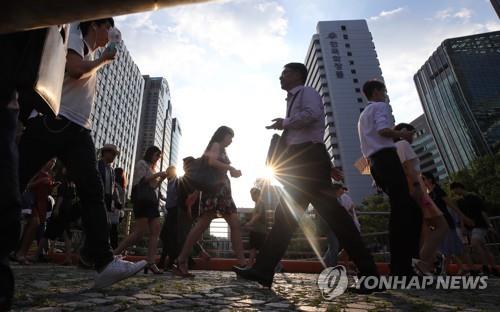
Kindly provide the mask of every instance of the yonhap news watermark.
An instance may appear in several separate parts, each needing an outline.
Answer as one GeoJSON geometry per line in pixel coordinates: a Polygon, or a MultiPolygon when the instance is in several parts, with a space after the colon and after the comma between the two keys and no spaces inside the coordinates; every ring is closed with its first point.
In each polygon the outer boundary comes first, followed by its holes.
{"type": "Polygon", "coordinates": [[[406,290],[410,289],[423,290],[427,289],[446,290],[480,290],[488,288],[488,276],[414,276],[410,277],[404,276],[364,276],[358,277],[356,276],[348,277],[345,266],[340,265],[335,267],[330,267],[323,270],[318,277],[317,283],[324,299],[330,300],[343,294],[348,287],[360,289],[362,288],[375,291],[380,289],[389,290],[406,290]]]}

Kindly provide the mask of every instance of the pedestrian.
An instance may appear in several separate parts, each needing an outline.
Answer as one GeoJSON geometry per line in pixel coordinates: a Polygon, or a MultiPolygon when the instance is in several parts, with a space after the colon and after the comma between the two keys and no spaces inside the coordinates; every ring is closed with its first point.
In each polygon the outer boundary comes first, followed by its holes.
{"type": "Polygon", "coordinates": [[[484,275],[488,275],[492,274],[499,277],[499,272],[497,271],[493,256],[486,246],[488,231],[495,231],[486,213],[484,202],[478,195],[466,191],[465,186],[459,182],[454,182],[449,185],[451,190],[458,198],[457,201],[457,206],[463,214],[472,220],[473,224],[466,225],[464,229],[470,238],[470,244],[472,249],[476,251],[480,258],[482,266],[481,270],[484,275]]]}
{"type": "Polygon", "coordinates": [[[52,170],[55,164],[55,159],[51,159],[46,164],[30,181],[27,187],[29,191],[33,193],[35,197],[34,207],[32,207],[32,211],[27,223],[23,230],[23,232],[19,248],[15,253],[14,260],[20,264],[31,264],[31,261],[27,257],[27,253],[35,238],[40,226],[45,223],[48,206],[48,197],[52,190],[56,185],[52,175],[52,170]]]}
{"type": "MultiPolygon", "coordinates": [[[[285,253],[294,231],[297,227],[299,218],[310,203],[335,233],[350,255],[362,274],[366,276],[379,276],[372,257],[362,240],[352,219],[335,198],[330,174],[331,170],[331,161],[323,141],[324,133],[324,107],[319,93],[313,88],[304,86],[307,75],[307,67],[301,63],[290,63],[285,65],[280,77],[281,88],[287,92],[287,109],[286,118],[273,118],[273,124],[267,127],[269,129],[284,130],[281,137],[282,152],[280,156],[276,158],[279,162],[273,164],[276,177],[284,186],[285,193],[281,199],[281,203],[276,209],[273,226],[267,237],[265,242],[258,255],[255,263],[250,269],[236,267],[232,268],[240,277],[258,282],[265,287],[271,287],[274,276],[276,266],[285,253]]],[[[361,287],[360,292],[371,292],[379,289],[369,290],[361,287]]]]}
{"type": "Polygon", "coordinates": [[[394,119],[390,105],[386,101],[386,87],[382,81],[370,80],[363,85],[363,92],[368,100],[368,104],[360,115],[358,123],[358,130],[363,156],[369,160],[371,174],[377,185],[388,195],[391,209],[389,224],[390,266],[391,274],[397,276],[413,276],[412,258],[419,258],[419,247],[422,219],[421,209],[410,195],[408,183],[393,140],[399,138],[410,140],[414,133],[404,129],[400,131],[394,130],[394,119]]]}
{"type": "Polygon", "coordinates": [[[116,145],[112,144],[104,144],[100,151],[100,158],[97,163],[97,167],[102,181],[104,192],[104,200],[106,207],[108,218],[108,222],[110,226],[110,246],[115,249],[118,244],[118,236],[116,218],[119,214],[119,210],[115,209],[115,205],[121,205],[118,198],[116,184],[115,172],[112,166],[113,162],[120,153],[116,145]]]}
{"type": "Polygon", "coordinates": [[[422,179],[429,195],[433,201],[443,214],[448,226],[448,230],[439,249],[440,249],[441,255],[437,259],[438,270],[435,271],[439,275],[444,275],[452,259],[456,262],[459,268],[459,274],[464,274],[472,270],[472,261],[468,252],[464,247],[463,241],[459,236],[457,230],[457,221],[454,216],[455,215],[458,217],[458,221],[459,229],[465,226],[465,224],[472,224],[472,220],[465,216],[458,208],[454,202],[441,187],[438,182],[436,177],[431,172],[424,172],[422,175],[422,179]],[[450,207],[454,213],[454,215],[450,211],[450,207]]]}
{"type": "Polygon", "coordinates": [[[114,169],[115,187],[115,193],[113,203],[111,210],[109,214],[110,218],[110,243],[112,248],[115,249],[118,247],[118,227],[124,215],[124,211],[123,211],[126,201],[126,190],[127,182],[124,169],[118,167],[114,169]]]}
{"type": "MultiPolygon", "coordinates": [[[[133,232],[124,239],[114,251],[114,255],[119,255],[127,248],[147,234],[149,238],[148,246],[147,263],[144,269],[145,274],[150,271],[157,275],[162,273],[155,264],[156,258],[157,247],[160,231],[158,189],[163,181],[167,178],[167,172],[155,172],[157,163],[161,156],[161,150],[155,146],[150,146],[146,151],[143,158],[137,162],[134,173],[133,182],[133,187],[140,187],[140,184],[145,185],[142,187],[151,189],[150,193],[157,195],[145,200],[134,200],[134,193],[132,196],[135,221],[133,232]]],[[[138,191],[133,190],[133,193],[138,191]]]]}
{"type": "MultiPolygon", "coordinates": [[[[434,265],[436,254],[446,235],[449,229],[448,225],[441,211],[432,200],[425,190],[425,186],[421,176],[420,163],[419,159],[412,147],[413,137],[412,138],[402,139],[398,138],[394,139],[396,146],[398,155],[402,165],[408,182],[410,193],[421,209],[423,218],[420,253],[419,259],[414,259],[414,266],[418,272],[424,275],[432,275],[435,269],[434,265]]],[[[398,132],[404,129],[409,132],[414,132],[415,128],[411,124],[400,123],[393,128],[398,132]]]]}
{"type": "Polygon", "coordinates": [[[265,204],[261,197],[261,193],[260,189],[254,187],[250,191],[251,197],[255,204],[253,212],[252,217],[244,226],[245,230],[249,230],[249,242],[250,254],[247,266],[249,268],[253,266],[255,262],[256,256],[264,244],[267,235],[266,214],[265,204]]]}
{"type": "Polygon", "coordinates": [[[199,216],[196,223],[189,233],[174,266],[175,270],[174,273],[183,277],[192,277],[193,275],[188,272],[188,258],[196,242],[200,239],[203,232],[207,229],[214,218],[224,218],[229,225],[233,250],[237,258],[239,265],[246,266],[246,261],[244,257],[238,216],[236,206],[232,198],[230,180],[227,175],[228,171],[233,178],[237,178],[242,175],[241,171],[233,167],[226,152],[226,148],[231,144],[234,136],[233,130],[226,126],[221,126],[215,132],[205,150],[204,154],[208,159],[208,165],[216,169],[217,180],[220,182],[216,190],[212,192],[202,192],[199,204],[199,216]]]}
{"type": "Polygon", "coordinates": [[[76,186],[82,206],[82,221],[86,238],[85,243],[80,253],[80,260],[85,263],[93,263],[97,273],[94,288],[107,287],[138,272],[147,264],[144,260],[134,263],[114,257],[109,242],[109,229],[104,201],[103,187],[97,167],[95,146],[91,136],[91,116],[96,90],[96,73],[98,69],[115,59],[116,50],[106,48],[98,58],[94,58],[95,50],[106,45],[109,31],[115,24],[111,17],[102,19],[73,23],[69,32],[65,75],[62,90],[60,109],[57,117],[46,115],[33,111],[27,122],[19,144],[19,169],[21,191],[25,188],[29,180],[49,158],[57,157],[63,163],[76,186]]]}
{"type": "Polygon", "coordinates": [[[178,209],[179,209],[178,200],[178,190],[177,186],[179,180],[177,176],[176,166],[169,166],[166,171],[167,173],[167,193],[165,205],[165,218],[160,235],[162,243],[162,253],[160,258],[159,265],[161,268],[170,269],[172,266],[180,251],[181,245],[179,247],[178,209]],[[165,263],[167,257],[169,261],[166,265],[165,263]]]}

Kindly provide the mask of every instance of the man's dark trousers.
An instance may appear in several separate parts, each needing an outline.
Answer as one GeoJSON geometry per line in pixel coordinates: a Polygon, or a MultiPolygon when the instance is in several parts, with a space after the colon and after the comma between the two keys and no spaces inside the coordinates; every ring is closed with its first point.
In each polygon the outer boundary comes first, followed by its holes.
{"type": "Polygon", "coordinates": [[[86,237],[85,245],[82,252],[94,261],[97,271],[103,268],[114,259],[109,240],[109,228],[104,200],[102,181],[97,169],[96,153],[94,144],[90,134],[90,130],[84,128],[64,118],[55,118],[47,116],[40,116],[28,120],[27,127],[22,136],[19,146],[19,170],[21,189],[25,188],[30,178],[51,158],[56,157],[61,160],[66,168],[70,179],[75,182],[82,207],[81,214],[86,237]]]}
{"type": "Polygon", "coordinates": [[[284,158],[283,165],[279,168],[274,168],[278,179],[283,183],[285,190],[281,197],[281,202],[275,213],[274,225],[257,257],[254,267],[259,273],[269,277],[274,276],[274,269],[285,253],[293,233],[298,224],[298,220],[310,203],[314,206],[315,210],[325,221],[334,232],[362,274],[366,276],[378,276],[375,264],[371,255],[365,246],[357,229],[352,219],[343,207],[338,203],[333,190],[330,175],[331,167],[329,157],[323,144],[306,143],[289,147],[284,158]]]}
{"type": "Polygon", "coordinates": [[[391,209],[389,224],[389,239],[391,255],[391,275],[406,276],[413,275],[412,262],[412,258],[419,258],[419,243],[421,230],[422,218],[421,210],[417,204],[411,197],[409,193],[408,183],[395,148],[387,148],[377,152],[369,157],[371,174],[377,184],[389,197],[391,209]]]}

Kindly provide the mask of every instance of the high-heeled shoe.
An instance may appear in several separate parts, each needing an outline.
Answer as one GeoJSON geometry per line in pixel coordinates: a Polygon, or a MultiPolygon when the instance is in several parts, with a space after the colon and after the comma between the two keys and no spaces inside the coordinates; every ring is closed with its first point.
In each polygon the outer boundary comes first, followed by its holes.
{"type": "Polygon", "coordinates": [[[163,271],[162,271],[157,267],[155,263],[148,263],[144,268],[144,274],[148,274],[148,271],[150,271],[154,274],[163,274],[163,271]]]}
{"type": "Polygon", "coordinates": [[[172,271],[174,275],[179,276],[185,278],[190,278],[194,277],[194,274],[188,272],[188,262],[186,261],[181,261],[175,260],[174,264],[172,266],[172,271]]]}

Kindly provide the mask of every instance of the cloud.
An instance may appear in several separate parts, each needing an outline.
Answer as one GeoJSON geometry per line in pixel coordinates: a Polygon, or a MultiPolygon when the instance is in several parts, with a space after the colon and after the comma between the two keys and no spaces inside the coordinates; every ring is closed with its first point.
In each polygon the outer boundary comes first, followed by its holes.
{"type": "Polygon", "coordinates": [[[124,16],[116,19],[117,25],[121,31],[125,43],[142,74],[166,77],[170,86],[174,115],[179,118],[183,133],[181,142],[179,159],[191,155],[197,157],[201,155],[215,129],[221,125],[228,125],[236,131],[234,141],[227,151],[235,167],[243,171],[243,177],[232,181],[237,207],[252,205],[248,191],[257,177],[259,168],[264,167],[264,158],[267,152],[267,140],[272,135],[265,127],[271,119],[283,115],[285,94],[280,89],[278,77],[282,67],[290,58],[290,49],[285,39],[288,31],[288,21],[284,7],[275,1],[253,0],[239,0],[178,7],[154,12],[124,16]]]}
{"type": "Polygon", "coordinates": [[[453,19],[460,20],[465,23],[469,21],[473,15],[473,11],[467,8],[456,9],[450,8],[448,8],[443,10],[437,11],[434,15],[433,19],[438,20],[449,20],[453,19]]]}
{"type": "Polygon", "coordinates": [[[374,20],[378,20],[382,18],[388,18],[396,15],[404,10],[404,8],[402,7],[400,7],[393,10],[387,11],[382,11],[379,15],[370,17],[369,20],[376,21],[374,20]]]}

